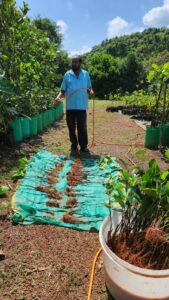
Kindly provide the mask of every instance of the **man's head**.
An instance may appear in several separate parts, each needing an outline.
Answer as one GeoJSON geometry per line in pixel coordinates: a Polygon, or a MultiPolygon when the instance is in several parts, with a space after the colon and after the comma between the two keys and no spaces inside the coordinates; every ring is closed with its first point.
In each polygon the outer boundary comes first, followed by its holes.
{"type": "Polygon", "coordinates": [[[82,60],[80,56],[78,55],[76,55],[72,57],[72,70],[76,72],[77,71],[79,71],[81,66],[82,60]]]}

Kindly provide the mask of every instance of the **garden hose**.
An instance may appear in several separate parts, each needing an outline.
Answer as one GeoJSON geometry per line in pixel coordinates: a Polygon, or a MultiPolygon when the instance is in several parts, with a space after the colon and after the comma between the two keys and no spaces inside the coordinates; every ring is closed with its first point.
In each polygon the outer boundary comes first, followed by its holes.
{"type": "Polygon", "coordinates": [[[93,117],[92,124],[92,141],[90,146],[88,147],[91,148],[94,146],[96,146],[96,144],[100,145],[104,144],[102,145],[110,145],[119,146],[130,147],[128,151],[127,152],[126,154],[125,152],[125,157],[135,166],[136,166],[135,162],[127,155],[131,152],[131,148],[134,146],[144,146],[143,142],[137,142],[136,144],[136,142],[128,144],[114,143],[109,143],[100,141],[100,142],[95,141],[95,109],[94,98],[93,100],[93,104],[92,113],[93,117]]]}
{"type": "Polygon", "coordinates": [[[94,146],[103,144],[107,145],[122,146],[127,147],[138,146],[142,146],[144,145],[143,142],[136,142],[128,144],[117,143],[101,142],[103,141],[97,142],[95,139],[95,109],[94,98],[93,100],[93,104],[92,113],[93,117],[92,124],[92,141],[90,146],[88,147],[91,148],[94,146]]]}
{"type": "MultiPolygon", "coordinates": [[[[90,279],[89,287],[88,291],[88,295],[87,300],[91,300],[91,296],[93,284],[94,278],[94,274],[96,262],[102,250],[102,246],[97,252],[95,256],[93,261],[91,274],[90,279]]],[[[128,160],[135,166],[137,165],[135,163],[128,155],[131,151],[132,146],[141,145],[143,145],[143,143],[126,144],[114,143],[108,143],[100,142],[99,144],[113,145],[124,146],[130,147],[125,155],[128,160]]],[[[94,99],[93,100],[93,119],[92,126],[93,124],[92,141],[90,147],[90,148],[94,146],[95,144],[95,117],[94,119],[95,114],[95,110],[94,99]]]]}
{"type": "Polygon", "coordinates": [[[91,274],[90,279],[89,287],[88,291],[88,295],[87,300],[91,300],[92,286],[93,288],[94,275],[95,267],[97,259],[99,256],[102,250],[102,246],[97,252],[95,256],[93,261],[91,274]]]}
{"type": "Polygon", "coordinates": [[[77,89],[72,92],[66,96],[67,101],[68,99],[79,91],[82,90],[87,90],[86,87],[81,87],[77,89]]]}

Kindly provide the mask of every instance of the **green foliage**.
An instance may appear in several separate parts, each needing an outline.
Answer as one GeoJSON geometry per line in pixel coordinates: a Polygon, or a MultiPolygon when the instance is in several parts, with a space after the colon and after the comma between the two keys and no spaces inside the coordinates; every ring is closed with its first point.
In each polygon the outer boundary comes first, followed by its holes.
{"type": "Polygon", "coordinates": [[[156,97],[155,112],[157,116],[158,114],[158,113],[161,109],[163,112],[163,118],[162,116],[163,121],[166,121],[168,117],[169,113],[169,104],[167,90],[167,86],[169,79],[169,62],[166,63],[162,65],[159,65],[153,64],[152,67],[153,68],[149,73],[147,77],[148,81],[150,82],[151,86],[153,92],[156,97]],[[166,110],[166,106],[167,108],[167,113],[166,110]],[[162,99],[163,101],[160,100],[162,99]],[[166,97],[167,95],[167,99],[166,97]]]}
{"type": "Polygon", "coordinates": [[[0,82],[0,132],[7,132],[7,131],[9,124],[13,118],[17,115],[17,111],[16,110],[13,102],[11,98],[11,97],[13,94],[15,89],[14,85],[11,81],[2,79],[4,78],[1,75],[0,82]]]}
{"type": "Polygon", "coordinates": [[[151,109],[152,108],[153,108],[156,102],[156,98],[154,94],[151,92],[147,92],[142,89],[134,91],[131,94],[127,92],[122,95],[120,93],[115,94],[115,99],[113,97],[112,101],[117,99],[117,100],[120,99],[122,103],[127,104],[125,105],[130,105],[145,106],[151,109]]]}
{"type": "Polygon", "coordinates": [[[168,80],[169,74],[169,62],[166,63],[162,65],[160,65],[152,64],[152,68],[153,68],[149,73],[147,77],[148,80],[152,83],[160,83],[161,81],[165,82],[166,80],[167,78],[168,80]]]}
{"type": "Polygon", "coordinates": [[[24,2],[22,8],[17,8],[14,0],[3,0],[0,4],[0,34],[1,38],[0,51],[0,64],[5,73],[5,79],[11,81],[16,86],[16,94],[11,97],[14,106],[20,114],[25,114],[29,116],[35,115],[42,110],[51,106],[53,98],[56,94],[57,84],[60,84],[60,79],[63,74],[68,63],[68,58],[66,54],[60,50],[61,44],[61,35],[58,27],[54,22],[47,19],[38,18],[35,20],[30,20],[27,14],[29,10],[28,5],[24,2]]]}
{"type": "MultiPolygon", "coordinates": [[[[109,166],[113,168],[116,167],[116,163],[115,163],[113,158],[108,155],[103,157],[102,157],[99,162],[99,168],[103,170],[104,168],[105,170],[105,166],[109,166]]],[[[108,172],[109,174],[109,171],[108,172]]]]}
{"type": "Polygon", "coordinates": [[[9,203],[6,201],[2,201],[0,204],[0,211],[4,211],[3,210],[8,208],[9,207],[9,203]]]}
{"type": "Polygon", "coordinates": [[[120,86],[122,91],[125,92],[125,91],[132,92],[137,89],[138,89],[143,78],[143,65],[141,61],[134,52],[132,54],[132,52],[127,55],[127,56],[122,62],[119,69],[120,76],[119,79],[120,86]]]}
{"type": "MultiPolygon", "coordinates": [[[[161,171],[155,159],[149,161],[148,169],[144,170],[137,166],[134,170],[130,172],[126,167],[120,171],[119,178],[120,180],[116,182],[114,179],[114,174],[111,174],[105,184],[107,191],[107,193],[110,197],[109,203],[111,207],[117,207],[118,205],[122,208],[127,206],[131,207],[138,212],[142,214],[149,212],[151,216],[156,217],[158,212],[160,212],[161,218],[161,222],[164,224],[169,221],[169,170],[161,171]]],[[[101,163],[102,168],[106,167],[106,165],[110,163],[110,159],[107,157],[103,164],[103,159],[101,163]]],[[[138,152],[137,155],[144,155],[144,152],[138,152]]]]}
{"type": "Polygon", "coordinates": [[[163,64],[169,61],[169,56],[168,52],[169,46],[169,29],[163,28],[159,29],[155,28],[151,28],[141,32],[105,40],[99,45],[94,47],[90,53],[84,55],[85,67],[90,71],[94,84],[95,91],[97,97],[102,98],[106,95],[107,99],[112,99],[114,94],[115,94],[119,91],[121,95],[127,92],[132,93],[134,90],[147,89],[147,74],[152,68],[152,63],[163,64]],[[104,68],[103,60],[103,56],[107,56],[109,61],[115,69],[113,73],[110,67],[104,68]],[[96,64],[95,63],[96,58],[98,58],[96,64]]]}
{"type": "Polygon", "coordinates": [[[162,52],[169,49],[169,29],[165,28],[150,28],[141,32],[137,32],[132,34],[105,40],[99,45],[92,48],[92,53],[85,55],[89,56],[93,53],[105,52],[109,54],[114,57],[124,58],[131,52],[135,52],[138,57],[145,61],[153,56],[160,54],[165,52],[162,52]]]}
{"type": "Polygon", "coordinates": [[[146,150],[138,150],[137,152],[136,150],[135,156],[141,161],[145,161],[145,158],[146,150]]]}
{"type": "Polygon", "coordinates": [[[6,193],[10,190],[8,186],[0,186],[0,197],[2,197],[6,195],[6,193]]]}
{"type": "Polygon", "coordinates": [[[93,84],[93,87],[96,93],[96,96],[103,99],[105,94],[107,95],[108,93],[113,92],[117,89],[117,79],[119,75],[118,68],[118,59],[113,58],[111,55],[104,53],[97,53],[92,56],[90,61],[88,65],[89,72],[91,76],[93,84]]]}
{"type": "Polygon", "coordinates": [[[145,71],[147,75],[148,73],[152,68],[152,64],[161,65],[162,65],[169,61],[169,52],[166,48],[164,51],[154,54],[151,55],[149,59],[144,65],[145,71]]]}
{"type": "Polygon", "coordinates": [[[104,97],[111,99],[110,95],[117,93],[117,91],[121,91],[121,93],[127,91],[131,92],[136,89],[138,85],[142,78],[142,69],[143,67],[141,62],[139,61],[134,53],[129,53],[127,57],[124,59],[115,58],[109,54],[103,52],[99,53],[96,52],[89,56],[89,61],[86,60],[87,67],[91,76],[93,84],[93,87],[96,93],[96,96],[103,99],[104,97]]]}
{"type": "Polygon", "coordinates": [[[23,178],[23,177],[25,174],[27,165],[30,161],[30,159],[26,157],[23,157],[19,159],[19,167],[17,171],[13,173],[12,178],[15,182],[16,181],[19,179],[23,178]]]}
{"type": "Polygon", "coordinates": [[[169,151],[168,149],[165,153],[165,157],[169,160],[169,151]]]}
{"type": "Polygon", "coordinates": [[[39,15],[34,21],[33,19],[33,24],[39,29],[45,32],[46,32],[47,35],[49,39],[59,45],[61,45],[62,37],[62,36],[59,32],[59,26],[53,21],[47,18],[41,18],[39,15]]]}

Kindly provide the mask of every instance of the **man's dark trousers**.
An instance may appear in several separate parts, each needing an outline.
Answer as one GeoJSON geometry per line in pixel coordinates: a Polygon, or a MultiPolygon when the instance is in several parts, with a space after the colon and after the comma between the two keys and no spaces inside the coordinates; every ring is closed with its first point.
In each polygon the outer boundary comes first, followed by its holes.
{"type": "Polygon", "coordinates": [[[86,110],[67,110],[66,113],[66,118],[67,124],[69,131],[69,135],[71,143],[71,148],[72,150],[76,150],[79,142],[80,147],[82,151],[86,148],[88,143],[87,126],[87,114],[86,110]],[[76,135],[76,127],[77,129],[77,137],[76,135]]]}

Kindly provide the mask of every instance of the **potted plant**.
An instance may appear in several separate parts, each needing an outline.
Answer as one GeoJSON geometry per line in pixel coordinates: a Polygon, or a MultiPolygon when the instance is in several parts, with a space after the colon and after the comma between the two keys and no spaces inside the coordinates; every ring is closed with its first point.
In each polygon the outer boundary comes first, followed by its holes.
{"type": "Polygon", "coordinates": [[[161,172],[157,163],[154,159],[149,162],[148,168],[145,171],[138,167],[130,172],[126,167],[119,172],[119,181],[114,182],[112,174],[106,183],[107,192],[110,196],[109,207],[114,210],[103,223],[100,229],[100,241],[103,249],[106,285],[113,296],[116,300],[157,299],[169,300],[169,205],[169,170],[161,172]],[[120,211],[115,209],[117,203],[122,210],[120,211]]]}
{"type": "Polygon", "coordinates": [[[166,96],[167,92],[167,87],[169,80],[169,62],[159,66],[155,64],[152,65],[153,70],[150,71],[147,77],[148,81],[152,84],[153,90],[155,91],[156,95],[156,101],[154,109],[154,117],[151,123],[151,126],[147,125],[146,129],[145,142],[145,147],[152,149],[157,149],[159,144],[161,145],[159,146],[167,146],[169,145],[169,141],[167,137],[169,132],[169,127],[166,123],[168,116],[168,114],[166,110],[167,106],[166,96]],[[160,103],[162,96],[162,91],[163,93],[163,103],[160,108],[160,103]]]}

